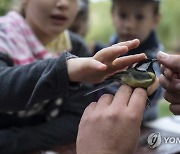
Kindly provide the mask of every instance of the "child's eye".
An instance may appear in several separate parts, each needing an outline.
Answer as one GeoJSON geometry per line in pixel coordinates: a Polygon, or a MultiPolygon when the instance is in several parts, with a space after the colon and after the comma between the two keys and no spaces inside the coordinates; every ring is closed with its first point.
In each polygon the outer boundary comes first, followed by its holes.
{"type": "Polygon", "coordinates": [[[127,14],[123,13],[120,13],[118,14],[119,18],[124,19],[128,18],[127,17],[127,14]]]}
{"type": "Polygon", "coordinates": [[[136,20],[138,20],[139,21],[144,19],[145,18],[144,15],[140,14],[136,14],[138,15],[135,15],[136,20]]]}

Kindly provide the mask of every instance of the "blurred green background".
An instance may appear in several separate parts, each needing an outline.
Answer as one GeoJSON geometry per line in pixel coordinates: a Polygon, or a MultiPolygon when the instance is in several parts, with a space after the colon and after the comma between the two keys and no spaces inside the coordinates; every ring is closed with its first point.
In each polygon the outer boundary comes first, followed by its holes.
{"type": "Polygon", "coordinates": [[[0,15],[1,15],[5,14],[8,9],[9,9],[10,5],[13,0],[0,0],[0,15]]]}
{"type": "MultiPolygon", "coordinates": [[[[180,4],[180,0],[162,0],[161,7],[161,14],[162,16],[160,24],[158,28],[158,35],[161,41],[164,45],[167,52],[169,52],[178,48],[179,48],[180,40],[180,10],[179,8],[180,4]]],[[[91,42],[92,41],[97,41],[101,42],[106,43],[108,42],[109,38],[114,32],[113,26],[112,25],[110,16],[111,0],[105,0],[103,1],[90,3],[90,14],[89,31],[85,39],[87,43],[91,42]]],[[[159,110],[160,116],[164,116],[171,115],[171,114],[169,110],[169,104],[165,100],[161,100],[159,104],[159,110]]],[[[0,0],[0,15],[4,15],[11,6],[10,3],[14,1],[12,0],[0,0]]]]}
{"type": "MultiPolygon", "coordinates": [[[[180,4],[180,0],[162,0],[161,7],[161,20],[160,24],[158,28],[158,34],[160,39],[168,51],[174,49],[180,42],[180,7],[179,9],[180,4]]],[[[86,41],[93,41],[91,40],[107,43],[109,39],[109,38],[114,31],[111,20],[110,16],[111,0],[107,0],[98,2],[94,3],[91,3],[90,8],[90,25],[89,32],[86,38],[86,41]]]]}

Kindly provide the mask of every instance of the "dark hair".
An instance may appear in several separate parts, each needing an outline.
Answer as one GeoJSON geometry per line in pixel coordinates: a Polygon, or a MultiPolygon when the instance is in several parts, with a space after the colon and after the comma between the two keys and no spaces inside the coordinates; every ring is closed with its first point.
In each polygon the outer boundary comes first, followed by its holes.
{"type": "MultiPolygon", "coordinates": [[[[158,15],[159,14],[160,0],[135,0],[133,1],[138,1],[144,3],[144,4],[147,3],[152,3],[154,7],[154,15],[158,15]]],[[[112,0],[112,10],[115,6],[115,5],[118,0],[112,0]]]]}
{"type": "Polygon", "coordinates": [[[79,7],[79,13],[87,13],[89,10],[89,0],[80,0],[79,4],[80,2],[79,7]]]}
{"type": "Polygon", "coordinates": [[[83,20],[87,21],[89,17],[89,0],[80,0],[79,3],[79,8],[78,12],[76,16],[77,20],[79,18],[83,18],[83,20]]]}

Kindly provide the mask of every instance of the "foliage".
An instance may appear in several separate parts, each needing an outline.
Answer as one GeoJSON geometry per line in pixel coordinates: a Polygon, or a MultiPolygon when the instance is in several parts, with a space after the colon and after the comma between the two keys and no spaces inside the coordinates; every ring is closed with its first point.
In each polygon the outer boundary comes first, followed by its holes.
{"type": "Polygon", "coordinates": [[[9,8],[12,1],[13,0],[0,0],[0,15],[4,15],[6,13],[9,8]]]}
{"type": "Polygon", "coordinates": [[[94,3],[91,3],[90,8],[90,17],[89,26],[89,30],[88,34],[86,38],[87,42],[92,41],[97,41],[101,42],[106,43],[108,42],[109,38],[113,32],[113,27],[111,22],[110,11],[110,4],[111,4],[109,0],[106,0],[106,1],[94,3]]]}
{"type": "Polygon", "coordinates": [[[161,10],[162,14],[162,17],[160,25],[158,29],[159,36],[160,38],[164,43],[167,48],[167,49],[171,49],[176,48],[175,45],[178,45],[180,42],[180,28],[179,30],[180,24],[180,11],[179,7],[180,5],[180,1],[178,0],[162,0],[161,10]]]}

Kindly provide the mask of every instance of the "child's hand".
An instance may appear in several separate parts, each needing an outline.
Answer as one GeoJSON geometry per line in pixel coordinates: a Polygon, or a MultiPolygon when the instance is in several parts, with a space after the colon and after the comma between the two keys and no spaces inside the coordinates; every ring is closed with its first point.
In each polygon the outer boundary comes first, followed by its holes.
{"type": "Polygon", "coordinates": [[[127,67],[128,66],[143,60],[146,58],[145,54],[140,54],[123,57],[117,58],[120,56],[126,53],[130,50],[137,47],[139,44],[139,40],[135,39],[135,40],[119,43],[110,47],[105,48],[96,53],[93,57],[89,58],[77,58],[71,59],[67,61],[67,65],[69,76],[70,81],[77,82],[97,83],[100,82],[104,81],[107,77],[127,67]]]}

